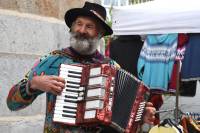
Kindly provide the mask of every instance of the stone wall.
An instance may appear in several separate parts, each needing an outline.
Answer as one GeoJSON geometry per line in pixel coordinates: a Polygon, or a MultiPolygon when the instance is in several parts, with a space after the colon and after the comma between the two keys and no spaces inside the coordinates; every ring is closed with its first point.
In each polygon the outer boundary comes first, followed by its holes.
{"type": "MultiPolygon", "coordinates": [[[[24,0],[7,0],[9,1],[4,0],[0,0],[0,8],[5,9],[11,10],[15,10],[19,12],[23,12],[27,13],[40,15],[43,16],[53,17],[61,19],[63,19],[63,18],[65,11],[75,7],[80,7],[84,4],[85,0],[30,0],[32,1],[24,0]]],[[[87,0],[93,2],[98,2],[99,4],[98,0],[87,0]]]]}
{"type": "Polygon", "coordinates": [[[0,0],[0,67],[0,132],[3,133],[43,133],[43,128],[45,109],[45,94],[43,94],[36,99],[33,104],[22,110],[16,111],[11,112],[7,107],[6,102],[6,98],[8,94],[10,88],[16,83],[23,78],[24,74],[28,72],[36,59],[44,55],[53,50],[68,46],[68,27],[64,24],[63,18],[65,11],[73,7],[79,7],[84,4],[84,0],[18,0],[0,0]]]}

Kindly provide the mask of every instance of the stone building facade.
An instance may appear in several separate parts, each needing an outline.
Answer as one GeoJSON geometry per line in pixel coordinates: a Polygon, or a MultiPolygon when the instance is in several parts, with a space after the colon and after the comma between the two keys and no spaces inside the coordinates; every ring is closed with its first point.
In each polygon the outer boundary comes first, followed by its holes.
{"type": "MultiPolygon", "coordinates": [[[[0,0],[0,133],[43,133],[43,126],[45,110],[45,94],[39,96],[33,104],[26,108],[22,110],[16,111],[11,112],[7,107],[6,102],[6,98],[8,94],[9,90],[13,84],[17,83],[31,67],[36,59],[45,54],[53,50],[62,48],[67,46],[69,37],[68,34],[68,29],[63,20],[64,15],[66,10],[75,7],[79,7],[83,5],[85,0],[0,0]]],[[[91,2],[95,2],[100,3],[100,0],[90,0],[91,2]]]]}

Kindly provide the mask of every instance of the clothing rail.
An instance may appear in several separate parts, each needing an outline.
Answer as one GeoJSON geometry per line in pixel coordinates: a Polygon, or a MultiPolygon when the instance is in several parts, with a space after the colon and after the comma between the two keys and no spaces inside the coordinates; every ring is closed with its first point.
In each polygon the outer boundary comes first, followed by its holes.
{"type": "Polygon", "coordinates": [[[161,110],[155,112],[155,114],[160,113],[170,112],[175,111],[176,108],[173,109],[161,110]]]}

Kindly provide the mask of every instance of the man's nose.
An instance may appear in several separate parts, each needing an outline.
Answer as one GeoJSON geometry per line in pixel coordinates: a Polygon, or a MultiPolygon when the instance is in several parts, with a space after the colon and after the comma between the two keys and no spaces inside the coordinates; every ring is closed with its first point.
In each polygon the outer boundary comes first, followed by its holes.
{"type": "Polygon", "coordinates": [[[86,26],[83,26],[79,27],[79,31],[78,29],[79,33],[85,34],[83,33],[87,33],[87,31],[86,26]]]}

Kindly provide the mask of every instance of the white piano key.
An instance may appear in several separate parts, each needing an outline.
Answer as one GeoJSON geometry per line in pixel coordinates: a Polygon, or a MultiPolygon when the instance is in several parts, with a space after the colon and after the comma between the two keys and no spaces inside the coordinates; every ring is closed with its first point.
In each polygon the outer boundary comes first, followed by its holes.
{"type": "Polygon", "coordinates": [[[77,76],[81,76],[81,72],[79,75],[79,73],[75,73],[74,71],[74,73],[66,71],[62,71],[62,68],[60,71],[60,75],[65,75],[66,76],[70,75],[77,76]]]}
{"type": "Polygon", "coordinates": [[[63,92],[70,91],[78,92],[82,92],[86,89],[83,87],[75,88],[65,87],[63,90],[63,92]]]}
{"type": "Polygon", "coordinates": [[[65,64],[61,64],[61,68],[71,69],[76,70],[82,70],[84,68],[80,66],[76,66],[65,64]]]}
{"type": "Polygon", "coordinates": [[[72,96],[78,97],[78,94],[80,93],[70,91],[66,91],[62,93],[63,95],[72,96]]]}
{"type": "Polygon", "coordinates": [[[75,102],[79,101],[78,100],[78,98],[76,99],[63,97],[57,97],[57,100],[67,100],[75,102]]]}
{"type": "Polygon", "coordinates": [[[78,97],[79,96],[78,93],[74,93],[67,91],[63,92],[62,92],[61,96],[65,96],[78,97]]]}
{"type": "Polygon", "coordinates": [[[76,113],[78,111],[76,109],[66,108],[62,106],[58,106],[58,104],[55,109],[56,110],[61,110],[59,111],[65,110],[70,111],[76,113]]]}
{"type": "Polygon", "coordinates": [[[71,81],[79,83],[81,82],[81,78],[76,78],[66,77],[62,75],[59,76],[65,79],[65,81],[71,81]]]}
{"type": "Polygon", "coordinates": [[[54,105],[57,107],[62,107],[64,108],[75,109],[76,111],[77,107],[75,107],[66,105],[66,103],[58,102],[54,105]]]}
{"type": "Polygon", "coordinates": [[[65,100],[73,102],[77,102],[85,99],[83,98],[85,97],[77,97],[76,99],[63,97],[60,97],[56,99],[59,100],[63,100],[64,101],[65,100]]]}
{"type": "Polygon", "coordinates": [[[76,118],[70,118],[64,117],[61,115],[54,115],[53,121],[61,122],[66,123],[70,123],[75,124],[76,120],[76,118]]]}
{"type": "Polygon", "coordinates": [[[70,117],[71,116],[72,117],[76,117],[76,113],[69,113],[65,112],[62,110],[63,111],[58,110],[54,110],[54,114],[59,114],[68,115],[70,117]]]}
{"type": "Polygon", "coordinates": [[[79,74],[79,76],[82,72],[82,70],[70,69],[60,67],[62,68],[58,69],[62,72],[68,73],[79,74]]]}
{"type": "Polygon", "coordinates": [[[74,103],[66,102],[62,100],[56,100],[56,102],[58,102],[62,104],[65,104],[65,106],[74,107],[72,108],[77,108],[77,103],[74,103]]]}

